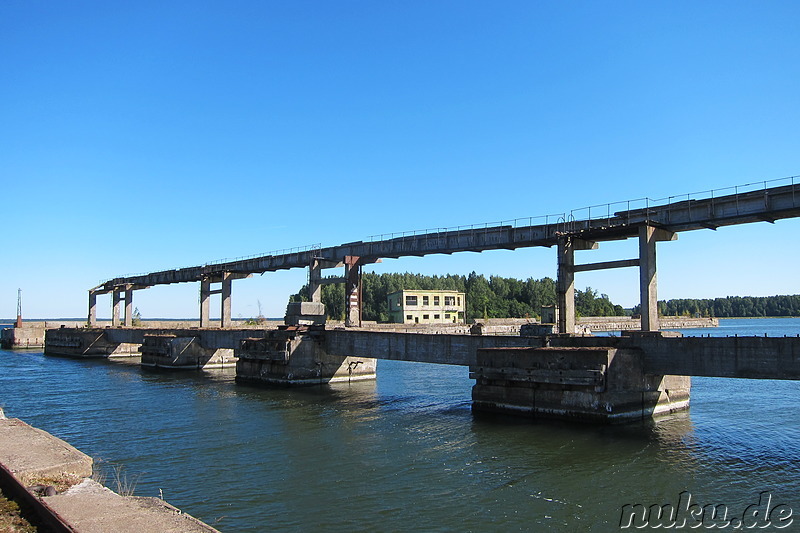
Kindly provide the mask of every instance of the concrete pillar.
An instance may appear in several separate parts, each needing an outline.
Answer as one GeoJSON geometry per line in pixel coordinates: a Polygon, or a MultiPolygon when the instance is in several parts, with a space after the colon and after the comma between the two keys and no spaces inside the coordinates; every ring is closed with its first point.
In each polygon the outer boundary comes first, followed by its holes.
{"type": "Polygon", "coordinates": [[[345,259],[345,276],[346,280],[345,287],[345,304],[346,308],[345,327],[356,327],[361,325],[361,277],[362,267],[357,256],[347,256],[345,259]]]}
{"type": "Polygon", "coordinates": [[[121,295],[121,291],[115,289],[112,294],[112,326],[116,327],[120,325],[120,303],[122,299],[121,295]]]}
{"type": "Polygon", "coordinates": [[[231,327],[231,305],[232,283],[232,274],[229,272],[224,272],[222,276],[221,299],[221,327],[226,328],[231,327]]]}
{"type": "Polygon", "coordinates": [[[320,282],[322,278],[322,270],[320,261],[316,259],[313,259],[309,267],[309,297],[311,302],[320,303],[321,301],[322,286],[320,282]]]}
{"type": "Polygon", "coordinates": [[[133,290],[128,288],[125,292],[125,301],[124,320],[124,324],[127,328],[132,326],[133,310],[133,290]]]}
{"type": "Polygon", "coordinates": [[[598,242],[589,241],[575,237],[568,236],[559,239],[558,248],[558,271],[556,288],[557,296],[557,305],[558,327],[559,333],[575,334],[576,319],[575,314],[574,286],[575,264],[574,252],[578,250],[593,250],[598,248],[598,242]]]}
{"type": "Polygon", "coordinates": [[[211,283],[209,279],[202,279],[200,287],[200,327],[205,328],[210,327],[210,307],[211,283]]]}
{"type": "Polygon", "coordinates": [[[90,327],[95,327],[97,324],[96,308],[97,300],[97,295],[91,291],[89,293],[89,304],[87,324],[90,327]]]}
{"type": "Polygon", "coordinates": [[[658,313],[656,254],[656,242],[677,240],[677,233],[647,225],[639,227],[640,284],[641,331],[659,331],[660,327],[658,313]]]}
{"type": "Polygon", "coordinates": [[[575,311],[574,288],[574,250],[572,239],[568,237],[559,238],[557,256],[558,261],[557,282],[556,286],[557,298],[558,324],[558,332],[562,334],[566,333],[571,334],[575,334],[575,311]]]}

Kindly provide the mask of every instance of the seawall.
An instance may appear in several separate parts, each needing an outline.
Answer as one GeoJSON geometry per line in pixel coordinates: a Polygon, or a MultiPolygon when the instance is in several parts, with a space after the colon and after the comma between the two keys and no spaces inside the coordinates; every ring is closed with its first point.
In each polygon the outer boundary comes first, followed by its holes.
{"type": "Polygon", "coordinates": [[[137,533],[153,531],[178,531],[190,533],[214,533],[218,531],[158,498],[125,496],[114,492],[92,479],[93,459],[62,440],[42,430],[33,427],[18,419],[7,419],[0,409],[0,485],[5,495],[23,504],[29,511],[27,519],[43,531],[90,533],[122,532],[137,533]]]}

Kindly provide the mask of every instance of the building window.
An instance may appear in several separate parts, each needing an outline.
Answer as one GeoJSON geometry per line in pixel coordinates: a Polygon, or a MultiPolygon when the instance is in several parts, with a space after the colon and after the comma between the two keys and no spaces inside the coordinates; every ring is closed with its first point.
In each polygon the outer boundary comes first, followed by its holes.
{"type": "Polygon", "coordinates": [[[455,304],[455,297],[453,296],[445,296],[444,298],[444,302],[445,306],[454,306],[455,304]]]}
{"type": "Polygon", "coordinates": [[[424,314],[423,317],[424,320],[429,320],[429,316],[428,314],[424,314]]]}
{"type": "Polygon", "coordinates": [[[457,305],[460,306],[461,306],[461,298],[459,297],[457,297],[457,305]]]}
{"type": "Polygon", "coordinates": [[[434,318],[435,320],[439,320],[440,319],[440,315],[438,314],[434,314],[434,318]]]}
{"type": "Polygon", "coordinates": [[[406,319],[408,320],[412,320],[413,318],[413,316],[409,314],[410,315],[406,315],[406,319]]]}
{"type": "Polygon", "coordinates": [[[439,296],[435,296],[434,295],[433,300],[435,306],[439,306],[440,304],[440,298],[439,296]]]}
{"type": "Polygon", "coordinates": [[[429,305],[429,296],[425,295],[422,298],[422,305],[425,306],[429,305]]]}
{"type": "Polygon", "coordinates": [[[409,295],[405,297],[405,305],[408,306],[417,306],[417,304],[418,300],[416,295],[409,295]]]}

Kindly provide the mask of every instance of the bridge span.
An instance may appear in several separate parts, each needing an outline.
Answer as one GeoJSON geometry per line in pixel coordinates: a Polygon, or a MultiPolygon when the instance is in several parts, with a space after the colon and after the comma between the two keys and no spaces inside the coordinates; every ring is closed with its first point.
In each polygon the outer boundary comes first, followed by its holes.
{"type": "Polygon", "coordinates": [[[508,412],[527,416],[610,422],[638,419],[688,408],[692,376],[800,380],[800,337],[684,337],[668,332],[630,332],[619,337],[560,335],[516,336],[415,333],[354,328],[327,329],[323,326],[284,326],[276,330],[226,329],[63,328],[47,331],[45,354],[79,357],[101,357],[140,354],[142,366],[168,368],[211,368],[236,364],[236,381],[278,385],[308,385],[376,378],[376,359],[383,359],[467,366],[474,381],[473,405],[476,410],[508,412]]]}
{"type": "Polygon", "coordinates": [[[396,235],[382,235],[367,241],[352,242],[330,247],[315,246],[235,260],[111,279],[89,290],[88,325],[96,325],[97,295],[112,294],[113,307],[112,320],[114,325],[132,325],[134,291],[165,284],[200,282],[200,327],[210,327],[209,301],[212,294],[221,294],[220,327],[231,327],[232,282],[255,274],[295,268],[309,268],[309,292],[313,302],[321,302],[321,285],[328,283],[345,283],[346,324],[353,327],[361,324],[360,286],[362,266],[388,258],[533,247],[558,247],[557,289],[558,331],[571,333],[575,330],[574,279],[575,273],[593,270],[627,267],[639,267],[643,331],[659,331],[657,304],[656,242],[676,240],[679,232],[763,221],[770,222],[800,216],[800,179],[793,177],[779,180],[783,185],[771,186],[774,182],[765,182],[754,191],[752,186],[731,187],[732,193],[720,195],[713,190],[699,198],[671,197],[660,201],[642,200],[587,208],[568,214],[516,220],[498,224],[432,230],[396,235]],[[595,249],[601,241],[639,238],[639,257],[588,264],[575,264],[575,250],[595,249]],[[337,278],[323,278],[322,270],[336,267],[344,267],[344,276],[337,278]],[[120,306],[124,301],[124,319],[120,322],[120,306]]]}
{"type": "Polygon", "coordinates": [[[657,306],[656,243],[675,240],[680,232],[800,216],[800,181],[793,177],[780,186],[767,186],[720,195],[713,192],[701,198],[670,199],[622,209],[587,208],[586,217],[566,216],[471,227],[384,236],[327,248],[315,247],[109,280],[89,290],[88,328],[63,328],[46,332],[45,353],[83,357],[141,353],[143,366],[192,369],[236,364],[237,380],[282,385],[314,384],[375,378],[377,358],[468,366],[475,383],[472,393],[474,409],[525,414],[529,416],[612,422],[642,418],[688,408],[692,376],[800,380],[800,338],[684,338],[660,330],[657,306]],[[360,327],[360,291],[362,266],[388,258],[527,247],[557,246],[557,331],[532,331],[516,336],[453,335],[373,331],[360,327]],[[619,338],[575,335],[574,276],[581,271],[638,266],[642,315],[640,332],[628,332],[619,338]],[[311,302],[289,304],[285,325],[276,330],[231,329],[231,290],[232,280],[289,268],[308,268],[311,302]],[[124,326],[131,326],[133,292],[156,285],[186,282],[200,282],[200,328],[163,330],[121,327],[120,304],[125,301],[124,326]],[[597,249],[598,243],[638,237],[639,257],[576,265],[574,251],[597,249]],[[326,329],[320,288],[324,283],[346,283],[346,328],[326,329]],[[114,327],[102,329],[96,327],[96,297],[112,293],[114,327]],[[221,293],[221,329],[210,328],[209,296],[221,293]],[[343,278],[323,278],[322,270],[344,266],[343,278]]]}

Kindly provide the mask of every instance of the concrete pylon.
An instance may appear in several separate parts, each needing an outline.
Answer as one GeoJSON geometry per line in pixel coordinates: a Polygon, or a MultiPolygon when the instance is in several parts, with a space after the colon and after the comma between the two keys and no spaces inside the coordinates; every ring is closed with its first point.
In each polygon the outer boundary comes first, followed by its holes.
{"type": "Polygon", "coordinates": [[[309,266],[309,298],[311,302],[319,303],[321,302],[322,288],[321,279],[322,281],[322,265],[320,259],[313,258],[309,266]]]}
{"type": "Polygon", "coordinates": [[[557,296],[558,333],[574,333],[575,329],[574,277],[574,250],[570,237],[559,238],[557,254],[558,265],[556,290],[557,296]]]}
{"type": "Polygon", "coordinates": [[[649,225],[644,225],[639,228],[640,305],[641,309],[641,331],[660,331],[658,311],[656,255],[656,243],[662,241],[672,241],[677,240],[677,234],[666,230],[649,225]]]}
{"type": "Polygon", "coordinates": [[[120,304],[123,298],[120,290],[115,289],[112,293],[112,326],[115,327],[120,326],[120,304]]]}
{"type": "Polygon", "coordinates": [[[566,236],[559,239],[558,246],[558,266],[556,290],[557,296],[558,331],[562,334],[574,334],[576,322],[575,315],[575,290],[574,286],[575,266],[574,251],[579,250],[589,250],[598,248],[598,243],[570,236],[566,236]]]}
{"type": "Polygon", "coordinates": [[[97,311],[96,307],[97,303],[97,295],[93,291],[89,291],[88,306],[88,312],[87,325],[90,327],[96,327],[97,323],[97,311]]]}
{"type": "Polygon", "coordinates": [[[232,272],[223,272],[222,276],[221,299],[221,328],[227,328],[231,327],[231,308],[232,286],[232,272]]]}
{"type": "Polygon", "coordinates": [[[361,326],[361,283],[362,267],[359,256],[346,256],[344,260],[345,266],[345,276],[346,280],[345,287],[345,304],[346,308],[345,327],[356,327],[361,326]]]}
{"type": "Polygon", "coordinates": [[[133,289],[126,289],[125,293],[124,324],[125,327],[132,327],[133,311],[133,289]]]}
{"type": "Polygon", "coordinates": [[[210,279],[206,278],[201,280],[200,289],[200,328],[206,328],[210,327],[210,307],[211,285],[210,279]]]}

